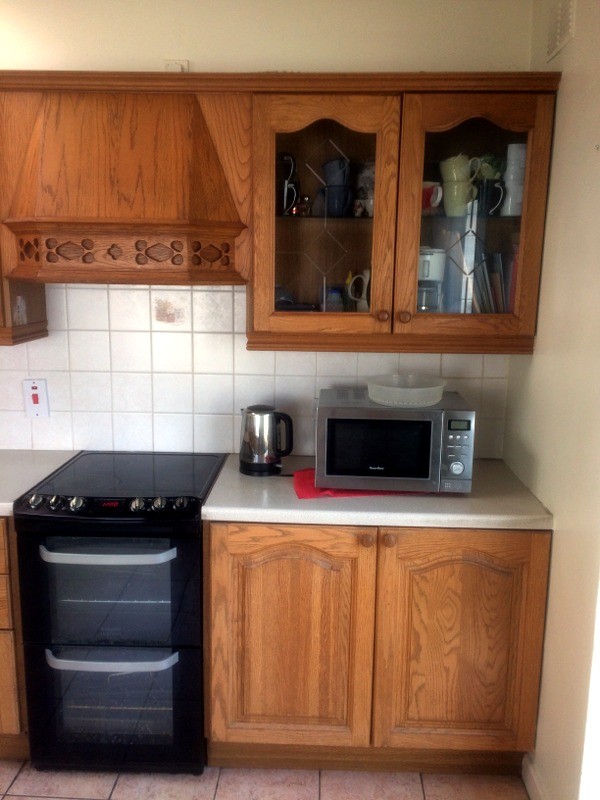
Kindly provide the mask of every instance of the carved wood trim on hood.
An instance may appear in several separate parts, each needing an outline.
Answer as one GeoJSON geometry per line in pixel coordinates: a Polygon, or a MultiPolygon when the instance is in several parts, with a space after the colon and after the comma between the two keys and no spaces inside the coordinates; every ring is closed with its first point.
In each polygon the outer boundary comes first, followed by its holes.
{"type": "Polygon", "coordinates": [[[235,265],[241,242],[245,262],[250,249],[243,247],[249,214],[250,148],[250,105],[246,96],[202,97],[192,94],[50,92],[45,95],[32,132],[6,224],[16,236],[17,262],[9,277],[43,282],[242,283],[249,273],[249,264],[235,265]]]}

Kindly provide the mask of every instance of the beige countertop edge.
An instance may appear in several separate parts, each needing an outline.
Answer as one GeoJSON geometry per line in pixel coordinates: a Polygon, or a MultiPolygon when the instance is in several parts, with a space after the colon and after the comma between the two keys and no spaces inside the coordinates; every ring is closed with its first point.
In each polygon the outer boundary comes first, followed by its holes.
{"type": "Polygon", "coordinates": [[[479,460],[475,464],[472,494],[466,495],[390,495],[337,498],[329,497],[306,500],[298,499],[293,487],[292,471],[312,465],[311,458],[295,457],[284,462],[281,476],[255,478],[239,474],[237,455],[232,455],[228,459],[203,508],[203,518],[208,521],[293,523],[300,524],[349,524],[373,526],[484,528],[546,530],[552,528],[552,515],[508,468],[501,460],[479,460]]]}

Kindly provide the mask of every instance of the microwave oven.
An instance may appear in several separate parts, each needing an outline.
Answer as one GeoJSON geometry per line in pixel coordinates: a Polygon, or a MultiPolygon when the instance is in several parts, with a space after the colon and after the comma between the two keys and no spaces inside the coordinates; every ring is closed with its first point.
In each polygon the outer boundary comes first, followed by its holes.
{"type": "Polygon", "coordinates": [[[323,389],[319,395],[316,418],[316,450],[315,483],[317,487],[435,493],[470,493],[472,485],[475,423],[475,414],[457,392],[444,392],[438,404],[425,407],[402,407],[381,405],[370,400],[365,389],[323,389]]]}

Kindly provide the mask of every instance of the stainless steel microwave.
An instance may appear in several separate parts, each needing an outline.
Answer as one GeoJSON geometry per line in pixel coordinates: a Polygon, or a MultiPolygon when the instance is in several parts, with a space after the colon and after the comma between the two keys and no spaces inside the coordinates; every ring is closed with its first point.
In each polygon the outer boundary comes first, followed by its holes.
{"type": "Polygon", "coordinates": [[[315,484],[319,487],[386,490],[405,492],[446,493],[469,493],[472,485],[475,424],[475,411],[469,409],[462,397],[457,392],[444,392],[440,403],[426,407],[394,407],[377,404],[370,400],[366,389],[321,389],[317,407],[315,484]]]}

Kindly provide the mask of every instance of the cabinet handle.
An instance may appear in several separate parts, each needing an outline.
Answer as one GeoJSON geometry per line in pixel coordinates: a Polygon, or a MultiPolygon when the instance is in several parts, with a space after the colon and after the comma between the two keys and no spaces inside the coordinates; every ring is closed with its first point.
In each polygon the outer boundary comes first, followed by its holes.
{"type": "Polygon", "coordinates": [[[402,323],[409,323],[412,317],[411,313],[407,311],[404,311],[399,314],[399,321],[402,323]]]}
{"type": "Polygon", "coordinates": [[[375,537],[371,534],[363,534],[361,538],[361,542],[362,546],[367,547],[372,547],[375,543],[375,537]]]}
{"type": "Polygon", "coordinates": [[[385,548],[386,547],[391,548],[395,546],[397,542],[397,536],[394,534],[385,534],[383,538],[385,548]]]}
{"type": "Polygon", "coordinates": [[[389,320],[390,316],[389,312],[385,310],[382,310],[377,313],[377,320],[380,322],[385,322],[389,320]]]}

